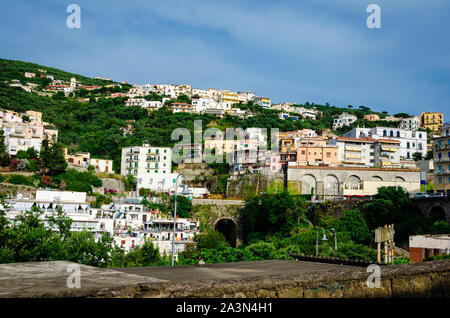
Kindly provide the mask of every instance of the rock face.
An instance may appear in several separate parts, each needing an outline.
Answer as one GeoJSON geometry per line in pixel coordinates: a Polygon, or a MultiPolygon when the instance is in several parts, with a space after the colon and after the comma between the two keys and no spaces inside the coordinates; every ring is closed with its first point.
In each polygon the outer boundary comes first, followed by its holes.
{"type": "Polygon", "coordinates": [[[96,192],[104,194],[104,188],[114,190],[120,193],[124,191],[124,186],[123,181],[112,178],[101,178],[102,183],[102,187],[100,188],[94,188],[93,191],[96,192]]]}

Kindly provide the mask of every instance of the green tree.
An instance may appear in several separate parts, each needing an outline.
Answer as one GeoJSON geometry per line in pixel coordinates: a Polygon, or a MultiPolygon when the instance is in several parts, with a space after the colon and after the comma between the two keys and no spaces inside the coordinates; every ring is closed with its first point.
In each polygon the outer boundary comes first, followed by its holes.
{"type": "Polygon", "coordinates": [[[194,239],[197,243],[196,247],[198,248],[196,249],[213,249],[220,245],[221,244],[228,246],[230,246],[229,245],[225,237],[221,232],[214,230],[206,233],[202,233],[195,235],[194,239]]]}
{"type": "Polygon", "coordinates": [[[364,211],[367,224],[371,230],[387,224],[394,224],[396,239],[404,240],[408,239],[409,235],[422,234],[431,230],[431,221],[427,218],[413,213],[411,207],[411,201],[406,193],[402,188],[390,187],[380,187],[377,193],[372,200],[364,205],[364,211]]]}
{"type": "Polygon", "coordinates": [[[371,234],[364,218],[361,212],[357,209],[353,209],[351,210],[344,210],[342,215],[338,222],[338,229],[335,230],[345,231],[349,233],[351,238],[355,243],[359,243],[366,244],[370,242],[371,234]]]}
{"type": "MultiPolygon", "coordinates": [[[[192,204],[191,200],[181,195],[177,195],[177,209],[176,214],[177,212],[177,217],[182,218],[189,218],[191,213],[192,208],[192,204]]],[[[175,200],[175,196],[171,196],[170,199],[171,205],[173,210],[175,200]]]]}
{"type": "Polygon", "coordinates": [[[259,232],[262,237],[268,234],[272,235],[277,233],[282,236],[288,235],[293,229],[299,226],[301,216],[305,214],[306,210],[306,202],[303,198],[290,195],[287,191],[276,194],[265,194],[260,197],[255,196],[247,198],[245,202],[245,206],[242,210],[242,219],[244,231],[246,234],[246,241],[249,241],[249,236],[259,232]]]}
{"type": "Polygon", "coordinates": [[[423,160],[423,157],[421,152],[414,152],[412,158],[413,156],[414,161],[418,161],[423,160]]]}

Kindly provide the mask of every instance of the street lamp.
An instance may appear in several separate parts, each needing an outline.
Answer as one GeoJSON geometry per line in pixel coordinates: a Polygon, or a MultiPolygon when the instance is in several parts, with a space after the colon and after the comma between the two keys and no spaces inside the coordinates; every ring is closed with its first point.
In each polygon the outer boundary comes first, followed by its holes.
{"type": "MultiPolygon", "coordinates": [[[[175,240],[176,222],[176,216],[177,200],[178,180],[178,179],[181,175],[186,181],[186,177],[184,175],[180,174],[179,174],[176,179],[175,197],[174,204],[173,227],[172,246],[172,260],[171,265],[174,266],[174,260],[175,244],[175,240]]],[[[187,184],[185,184],[184,183],[182,192],[180,194],[184,195],[188,195],[189,193],[187,184]]]]}
{"type": "Polygon", "coordinates": [[[323,236],[322,240],[325,241],[327,241],[326,234],[325,236],[325,231],[322,229],[318,228],[317,230],[316,228],[316,256],[318,256],[318,234],[319,230],[322,230],[323,232],[323,236]]]}
{"type": "Polygon", "coordinates": [[[330,228],[330,231],[333,236],[334,236],[335,242],[335,252],[337,255],[337,240],[336,233],[334,228],[330,228]]]}

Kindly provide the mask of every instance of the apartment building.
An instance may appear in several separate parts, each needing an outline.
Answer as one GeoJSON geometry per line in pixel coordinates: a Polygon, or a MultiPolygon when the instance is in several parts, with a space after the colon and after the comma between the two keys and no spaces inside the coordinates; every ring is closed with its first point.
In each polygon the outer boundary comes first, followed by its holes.
{"type": "Polygon", "coordinates": [[[182,94],[186,95],[190,97],[192,96],[192,89],[191,85],[181,84],[176,84],[178,85],[174,85],[174,88],[175,94],[177,97],[182,94]]]}
{"type": "Polygon", "coordinates": [[[142,97],[146,95],[144,91],[141,87],[138,87],[134,86],[136,87],[131,87],[127,94],[126,95],[132,99],[136,99],[136,97],[142,97]]]}
{"type": "Polygon", "coordinates": [[[46,138],[53,140],[53,135],[57,140],[58,131],[53,129],[46,129],[44,125],[48,124],[34,120],[30,122],[20,122],[14,117],[12,122],[0,122],[0,129],[4,131],[6,149],[10,155],[16,155],[18,151],[22,150],[25,151],[29,148],[34,148],[38,153],[42,146],[42,141],[46,138]]]}
{"type": "Polygon", "coordinates": [[[428,127],[431,131],[435,132],[439,132],[439,131],[442,126],[444,121],[443,117],[443,113],[435,112],[425,112],[420,114],[420,121],[421,127],[427,129],[428,127]]]}
{"type": "Polygon", "coordinates": [[[153,147],[145,143],[143,146],[126,147],[122,149],[121,174],[125,176],[130,175],[137,176],[143,173],[170,173],[172,166],[172,149],[169,147],[153,147]]]}
{"type": "Polygon", "coordinates": [[[156,110],[162,107],[163,103],[160,101],[149,101],[143,98],[131,98],[126,101],[125,102],[125,107],[135,106],[143,108],[147,108],[149,110],[156,110]]]}
{"type": "Polygon", "coordinates": [[[177,98],[177,91],[174,85],[163,84],[160,84],[156,85],[156,92],[161,95],[166,95],[173,99],[177,98]]]}
{"type": "Polygon", "coordinates": [[[174,113],[194,113],[195,111],[192,105],[192,104],[177,102],[175,102],[170,105],[170,106],[171,111],[174,113]]]}
{"type": "Polygon", "coordinates": [[[209,98],[213,98],[212,94],[210,90],[206,90],[194,88],[192,90],[192,98],[203,98],[207,99],[209,98]]]}
{"type": "Polygon", "coordinates": [[[413,153],[420,152],[424,158],[427,153],[427,133],[422,131],[417,131],[405,129],[388,127],[383,127],[365,128],[357,127],[344,134],[344,137],[357,138],[370,137],[376,139],[388,139],[400,141],[399,155],[400,153],[400,160],[413,160],[413,153]]]}
{"type": "Polygon", "coordinates": [[[266,109],[270,109],[272,104],[270,98],[264,97],[254,97],[253,101],[254,101],[255,104],[261,107],[266,109]]]}
{"type": "Polygon", "coordinates": [[[291,105],[293,106],[288,107],[287,111],[293,113],[300,114],[303,118],[307,118],[315,120],[319,114],[320,112],[314,109],[310,109],[296,105],[291,105]]]}
{"type": "Polygon", "coordinates": [[[255,97],[255,93],[253,92],[242,92],[238,91],[237,93],[240,98],[241,98],[244,103],[249,103],[247,102],[252,101],[255,97]]]}
{"type": "MultiPolygon", "coordinates": [[[[146,107],[147,101],[146,99],[142,98],[131,98],[127,100],[126,100],[124,105],[126,106],[124,107],[129,107],[133,106],[142,107],[142,108],[146,107]]],[[[139,95],[137,96],[141,96],[143,95],[139,95]]]]}
{"type": "Polygon", "coordinates": [[[400,142],[396,140],[384,139],[377,139],[374,145],[374,167],[389,168],[395,168],[399,167],[400,163],[400,142]]]}
{"type": "Polygon", "coordinates": [[[346,113],[342,113],[338,118],[334,119],[333,124],[333,130],[348,125],[350,125],[357,120],[357,116],[350,114],[346,113]]]}
{"type": "Polygon", "coordinates": [[[219,109],[221,108],[221,104],[217,103],[213,98],[193,97],[192,100],[192,104],[193,110],[197,113],[204,113],[209,109],[219,109]]]}
{"type": "Polygon", "coordinates": [[[340,137],[327,141],[330,146],[331,145],[337,146],[338,150],[338,160],[341,166],[350,167],[367,167],[374,166],[374,146],[375,140],[372,138],[358,138],[340,137]]]}
{"type": "Polygon", "coordinates": [[[160,189],[168,190],[172,189],[175,185],[173,181],[175,174],[171,174],[172,166],[172,149],[168,147],[154,147],[147,144],[141,146],[128,147],[122,148],[121,165],[121,174],[125,176],[132,175],[137,179],[137,188],[148,188],[154,190],[158,190],[163,191],[160,189]]]}
{"type": "Polygon", "coordinates": [[[296,149],[297,153],[297,164],[302,166],[313,165],[336,166],[339,164],[338,155],[338,146],[334,145],[327,144],[327,141],[325,139],[318,137],[314,137],[312,138],[305,138],[298,141],[296,149]]]}
{"type": "Polygon", "coordinates": [[[222,91],[220,99],[220,102],[228,108],[232,108],[230,107],[235,104],[244,102],[244,100],[241,96],[236,93],[234,93],[227,91],[222,91]]]}
{"type": "Polygon", "coordinates": [[[403,129],[412,130],[418,130],[420,127],[420,117],[418,116],[412,116],[414,117],[404,118],[401,119],[399,128],[403,129]]]}
{"type": "Polygon", "coordinates": [[[446,123],[441,127],[439,135],[435,135],[433,139],[433,147],[434,169],[434,187],[437,192],[447,192],[450,196],[450,124],[446,123]]]}

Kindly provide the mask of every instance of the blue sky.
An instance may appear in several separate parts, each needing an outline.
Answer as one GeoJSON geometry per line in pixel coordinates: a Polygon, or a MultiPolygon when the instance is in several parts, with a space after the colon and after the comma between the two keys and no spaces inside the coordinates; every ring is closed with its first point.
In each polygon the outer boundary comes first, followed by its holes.
{"type": "Polygon", "coordinates": [[[43,1],[1,0],[0,8],[0,57],[33,62],[88,76],[98,75],[132,83],[170,83],[190,84],[197,88],[213,88],[247,91],[272,98],[273,102],[304,102],[329,103],[340,107],[366,105],[377,111],[404,112],[416,115],[423,111],[442,111],[446,122],[450,117],[450,0],[394,0],[385,1],[369,0],[322,0],[296,1],[204,0],[124,1],[102,0],[77,1],[47,0],[43,1]],[[71,2],[81,6],[81,29],[68,29],[66,8],[71,2]],[[366,8],[373,2],[381,7],[381,29],[368,29],[366,8]]]}

